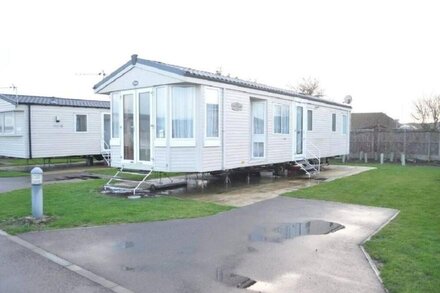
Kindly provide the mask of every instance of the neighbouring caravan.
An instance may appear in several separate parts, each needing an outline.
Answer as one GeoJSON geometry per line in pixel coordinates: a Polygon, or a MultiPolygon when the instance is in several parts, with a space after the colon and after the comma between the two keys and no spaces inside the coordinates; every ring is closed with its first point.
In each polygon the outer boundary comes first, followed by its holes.
{"type": "Polygon", "coordinates": [[[132,59],[93,87],[96,93],[111,95],[112,132],[111,141],[112,166],[135,170],[150,170],[170,172],[210,172],[255,166],[278,164],[310,159],[330,157],[349,153],[350,105],[310,96],[303,95],[290,91],[216,74],[139,58],[133,54],[132,59]]]}
{"type": "Polygon", "coordinates": [[[85,100],[23,95],[5,94],[0,94],[0,156],[30,159],[35,158],[48,158],[72,156],[83,156],[102,155],[109,149],[110,131],[110,103],[106,101],[85,100]]]}

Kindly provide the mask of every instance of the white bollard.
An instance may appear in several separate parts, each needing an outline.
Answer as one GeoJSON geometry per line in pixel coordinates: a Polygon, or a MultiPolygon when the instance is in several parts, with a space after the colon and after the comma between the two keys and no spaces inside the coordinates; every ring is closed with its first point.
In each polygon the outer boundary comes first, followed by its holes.
{"type": "Polygon", "coordinates": [[[394,152],[391,152],[390,155],[390,162],[394,162],[394,152]]]}
{"type": "Polygon", "coordinates": [[[43,171],[40,167],[36,167],[31,170],[32,197],[32,216],[36,219],[41,219],[43,216],[43,190],[42,186],[43,180],[43,171]]]}
{"type": "Polygon", "coordinates": [[[406,162],[405,161],[405,154],[403,153],[401,153],[401,165],[404,166],[405,166],[406,162]]]}
{"type": "Polygon", "coordinates": [[[342,155],[342,163],[345,163],[346,161],[346,156],[344,155],[342,155]]]}
{"type": "Polygon", "coordinates": [[[367,163],[368,163],[368,153],[365,153],[364,156],[364,162],[367,163]]]}
{"type": "Polygon", "coordinates": [[[364,157],[364,155],[363,151],[360,151],[359,161],[362,161],[364,157]]]}
{"type": "Polygon", "coordinates": [[[380,164],[384,164],[384,155],[382,152],[380,155],[380,164]]]}

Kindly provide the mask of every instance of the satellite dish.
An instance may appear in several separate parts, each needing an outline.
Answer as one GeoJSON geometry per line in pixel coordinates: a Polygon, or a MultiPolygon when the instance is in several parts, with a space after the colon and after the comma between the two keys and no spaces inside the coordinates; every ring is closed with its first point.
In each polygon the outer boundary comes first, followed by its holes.
{"type": "Polygon", "coordinates": [[[350,95],[346,95],[348,96],[345,96],[343,103],[347,104],[351,104],[352,100],[352,96],[350,95]]]}

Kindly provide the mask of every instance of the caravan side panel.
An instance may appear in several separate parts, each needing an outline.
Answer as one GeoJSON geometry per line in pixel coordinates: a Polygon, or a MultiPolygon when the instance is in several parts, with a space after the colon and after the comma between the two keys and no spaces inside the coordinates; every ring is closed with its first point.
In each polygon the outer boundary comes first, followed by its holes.
{"type": "Polygon", "coordinates": [[[52,157],[101,154],[102,113],[108,113],[110,110],[104,109],[67,107],[48,106],[32,106],[31,116],[32,118],[32,139],[33,157],[37,158],[52,157]],[[83,114],[87,115],[87,132],[75,132],[75,114],[83,114]],[[60,122],[54,121],[57,116],[60,122]]]}
{"type": "MultiPolygon", "coordinates": [[[[349,145],[349,127],[350,111],[324,106],[311,106],[305,109],[313,111],[313,128],[311,131],[307,131],[306,138],[306,148],[309,152],[313,152],[315,146],[320,149],[321,157],[329,157],[346,154],[348,153],[349,145]],[[343,115],[347,115],[347,134],[343,133],[342,125],[343,115]],[[336,114],[336,131],[332,131],[332,114],[336,114]]],[[[307,122],[307,115],[306,120],[307,122]]]]}
{"type": "Polygon", "coordinates": [[[224,112],[225,117],[224,120],[224,146],[225,150],[224,163],[225,169],[230,169],[244,167],[248,165],[250,158],[250,95],[246,93],[233,90],[225,89],[224,98],[225,99],[224,104],[225,105],[224,112]],[[241,105],[241,109],[239,111],[236,107],[234,111],[231,104],[241,105]]]}

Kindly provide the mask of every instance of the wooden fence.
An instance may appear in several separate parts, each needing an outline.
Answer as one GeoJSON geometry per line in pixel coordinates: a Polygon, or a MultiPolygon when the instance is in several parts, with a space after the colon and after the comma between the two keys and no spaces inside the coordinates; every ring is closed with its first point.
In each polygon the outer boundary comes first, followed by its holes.
{"type": "Polygon", "coordinates": [[[359,158],[363,154],[367,154],[368,158],[377,160],[380,153],[384,153],[386,159],[399,158],[401,153],[405,154],[406,158],[427,161],[440,160],[440,133],[437,131],[415,130],[407,130],[397,129],[395,130],[386,130],[382,131],[374,130],[357,130],[351,131],[350,142],[350,156],[352,159],[359,158]]]}

